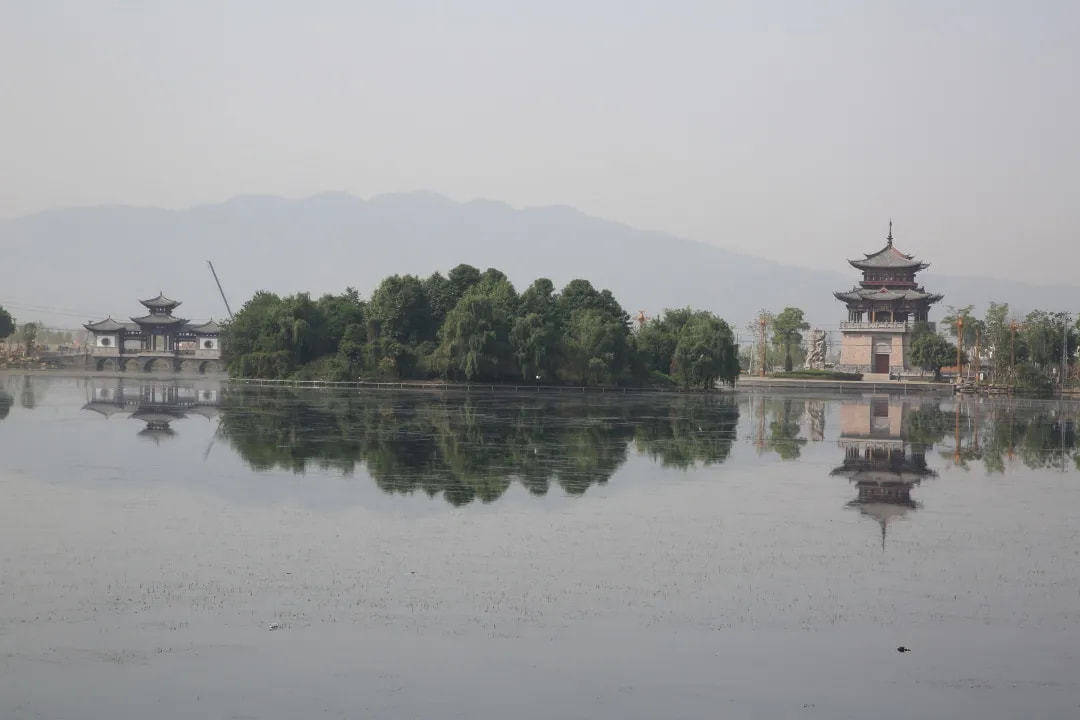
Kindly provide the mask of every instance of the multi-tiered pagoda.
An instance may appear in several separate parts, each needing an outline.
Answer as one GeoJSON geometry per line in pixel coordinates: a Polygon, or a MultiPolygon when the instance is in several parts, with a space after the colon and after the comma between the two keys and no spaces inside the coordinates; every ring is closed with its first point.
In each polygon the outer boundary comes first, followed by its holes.
{"type": "Polygon", "coordinates": [[[915,323],[927,322],[930,305],[941,300],[943,295],[927,292],[916,281],[916,274],[930,265],[894,248],[892,226],[890,221],[886,247],[866,255],[863,259],[847,261],[854,267],[864,272],[862,282],[850,291],[833,293],[835,297],[848,305],[848,320],[841,324],[842,343],[839,369],[850,372],[899,374],[910,370],[908,362],[909,340],[915,323]]]}

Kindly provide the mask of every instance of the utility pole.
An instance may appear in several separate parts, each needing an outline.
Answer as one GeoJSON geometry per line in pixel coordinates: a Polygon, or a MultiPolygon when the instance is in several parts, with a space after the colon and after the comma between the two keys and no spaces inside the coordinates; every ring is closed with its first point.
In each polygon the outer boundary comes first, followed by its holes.
{"type": "Polygon", "coordinates": [[[1014,321],[1010,323],[1011,335],[1011,344],[1010,375],[1015,383],[1015,367],[1015,348],[1016,334],[1018,326],[1016,322],[1014,321]]]}
{"type": "Polygon", "coordinates": [[[962,363],[963,341],[963,316],[959,314],[956,321],[957,329],[957,368],[956,381],[957,385],[960,385],[962,380],[962,363]]]}
{"type": "Polygon", "coordinates": [[[977,325],[976,328],[975,348],[974,367],[974,381],[977,386],[979,382],[979,374],[981,362],[980,361],[980,331],[977,325]]]}
{"type": "Polygon", "coordinates": [[[766,373],[766,354],[765,337],[766,319],[764,314],[762,314],[759,319],[760,331],[761,355],[760,377],[765,377],[766,373]]]}
{"type": "Polygon", "coordinates": [[[1069,314],[1066,312],[1062,313],[1063,331],[1063,341],[1061,361],[1061,367],[1060,388],[1062,396],[1064,395],[1068,365],[1067,364],[1068,325],[1068,320],[1069,314]]]}

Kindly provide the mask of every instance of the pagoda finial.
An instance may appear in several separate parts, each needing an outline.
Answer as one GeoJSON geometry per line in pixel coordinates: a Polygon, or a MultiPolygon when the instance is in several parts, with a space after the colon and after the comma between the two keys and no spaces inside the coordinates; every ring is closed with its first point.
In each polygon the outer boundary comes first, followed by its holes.
{"type": "Polygon", "coordinates": [[[887,242],[890,247],[893,245],[893,238],[892,227],[893,223],[890,217],[889,224],[889,230],[887,238],[887,242]]]}

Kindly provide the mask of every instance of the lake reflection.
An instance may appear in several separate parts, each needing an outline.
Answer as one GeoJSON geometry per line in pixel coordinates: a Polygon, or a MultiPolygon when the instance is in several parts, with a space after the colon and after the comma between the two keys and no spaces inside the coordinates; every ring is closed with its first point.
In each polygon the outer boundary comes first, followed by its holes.
{"type": "Polygon", "coordinates": [[[80,378],[0,373],[0,528],[0,717],[478,717],[696,718],[701,717],[1075,717],[1080,698],[1076,673],[1080,471],[1075,404],[1017,399],[744,393],[710,395],[337,391],[256,388],[200,379],[80,378]]]}
{"type": "Polygon", "coordinates": [[[389,493],[409,493],[420,490],[431,496],[440,495],[453,505],[498,499],[515,480],[535,495],[545,495],[553,483],[572,496],[582,494],[591,486],[606,482],[626,460],[630,446],[668,468],[721,464],[727,457],[736,438],[738,409],[730,397],[686,395],[642,396],[557,395],[546,393],[503,393],[472,395],[421,393],[325,393],[274,388],[230,389],[222,407],[220,433],[256,471],[280,467],[301,473],[311,465],[352,473],[362,463],[380,488],[389,493]]]}
{"type": "MultiPolygon", "coordinates": [[[[849,505],[885,526],[920,506],[911,492],[943,466],[966,468],[980,462],[987,473],[1003,473],[1019,464],[1030,469],[1080,467],[1076,443],[1076,405],[1039,401],[887,396],[816,397],[749,395],[518,393],[365,392],[255,387],[199,381],[96,378],[63,380],[29,375],[5,377],[0,385],[0,420],[13,412],[32,410],[55,389],[80,401],[81,415],[130,418],[144,423],[132,436],[157,441],[175,438],[184,421],[194,416],[209,420],[215,428],[211,442],[222,441],[255,472],[366,474],[386,493],[440,496],[453,505],[495,501],[514,483],[541,497],[554,485],[568,495],[581,495],[593,486],[607,482],[633,453],[668,469],[719,466],[728,459],[741,436],[762,461],[795,462],[811,447],[835,442],[838,448],[832,477],[847,477],[858,494],[849,505]]],[[[93,424],[81,431],[93,435],[93,424]]]]}
{"type": "Polygon", "coordinates": [[[145,423],[144,427],[137,436],[157,441],[175,436],[176,432],[172,427],[173,422],[184,419],[191,415],[213,418],[217,416],[221,389],[213,387],[202,387],[176,382],[121,381],[91,382],[87,388],[90,398],[82,409],[97,413],[107,418],[117,414],[122,414],[145,423]]]}

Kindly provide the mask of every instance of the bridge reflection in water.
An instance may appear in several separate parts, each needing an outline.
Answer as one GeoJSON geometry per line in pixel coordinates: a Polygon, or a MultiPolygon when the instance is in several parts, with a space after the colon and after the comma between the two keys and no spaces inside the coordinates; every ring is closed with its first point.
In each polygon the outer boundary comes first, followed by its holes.
{"type": "Polygon", "coordinates": [[[118,413],[143,422],[145,426],[137,435],[157,442],[175,435],[172,423],[195,414],[210,419],[219,415],[220,389],[214,385],[203,386],[193,383],[184,383],[175,381],[161,382],[135,382],[122,380],[92,380],[87,387],[88,402],[82,408],[109,418],[118,413]]]}

